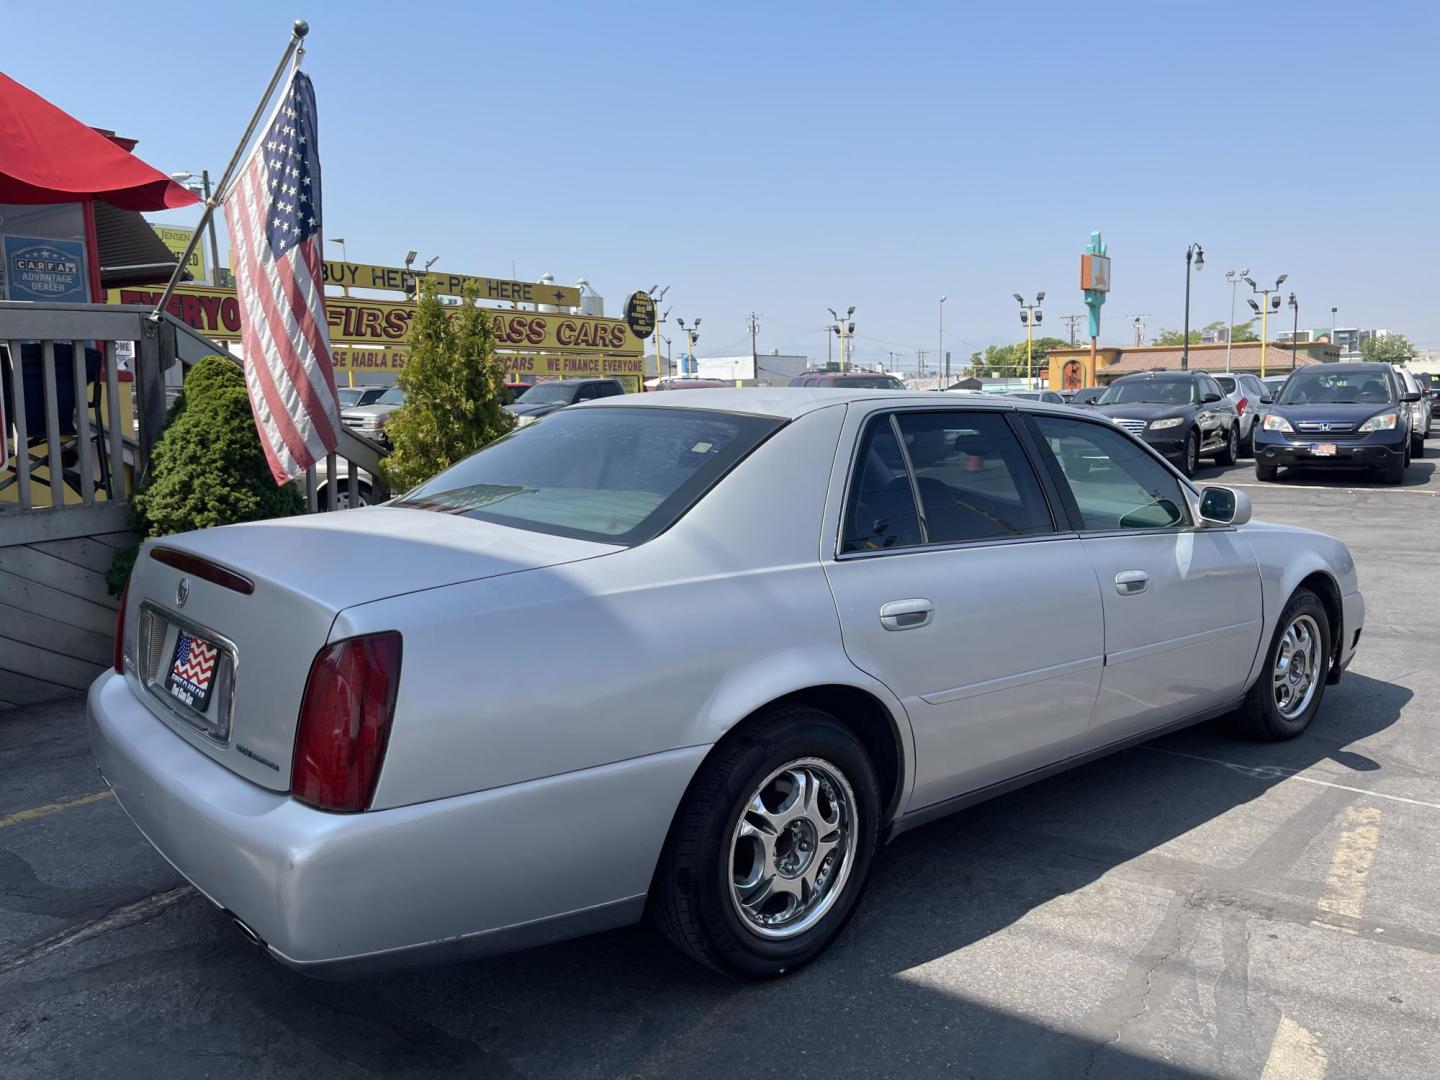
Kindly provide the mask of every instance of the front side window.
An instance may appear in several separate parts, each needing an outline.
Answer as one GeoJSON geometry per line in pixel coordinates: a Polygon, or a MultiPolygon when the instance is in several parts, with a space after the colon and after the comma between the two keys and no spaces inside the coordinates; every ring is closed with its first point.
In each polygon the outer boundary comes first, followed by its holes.
{"type": "Polygon", "coordinates": [[[390,405],[403,405],[406,399],[404,391],[398,387],[392,387],[384,392],[375,402],[375,404],[390,405]]]}
{"type": "Polygon", "coordinates": [[[1111,426],[1045,416],[1030,417],[1043,453],[1048,453],[1057,482],[1063,482],[1071,494],[1086,531],[1108,531],[1181,527],[1190,523],[1186,500],[1177,478],[1135,440],[1111,426]]]}
{"type": "Polygon", "coordinates": [[[1017,437],[1001,414],[966,410],[949,412],[908,412],[896,414],[921,500],[927,542],[954,543],[1027,536],[1053,532],[1053,524],[1044,494],[1017,437]]]}
{"type": "Polygon", "coordinates": [[[773,418],[688,409],[603,406],[556,412],[540,424],[518,429],[432,478],[398,500],[394,505],[457,514],[523,529],[609,543],[640,544],[665,530],[735,465],[784,423],[773,418]]]}

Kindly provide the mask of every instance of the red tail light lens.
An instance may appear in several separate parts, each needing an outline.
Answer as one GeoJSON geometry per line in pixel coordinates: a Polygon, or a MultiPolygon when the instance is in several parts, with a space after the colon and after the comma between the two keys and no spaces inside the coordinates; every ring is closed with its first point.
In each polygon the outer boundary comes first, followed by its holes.
{"type": "Polygon", "coordinates": [[[1248,399],[1242,396],[1237,403],[1236,407],[1238,416],[1242,416],[1248,404],[1248,399]]]}
{"type": "Polygon", "coordinates": [[[120,599],[116,626],[113,657],[113,666],[115,673],[124,674],[124,641],[126,610],[128,599],[128,589],[129,585],[127,580],[120,599]]]}
{"type": "Polygon", "coordinates": [[[401,659],[401,634],[392,631],[342,640],[320,650],[312,664],[301,707],[292,766],[291,791],[294,798],[321,809],[337,811],[360,811],[369,807],[385,752],[397,693],[401,659]]]}

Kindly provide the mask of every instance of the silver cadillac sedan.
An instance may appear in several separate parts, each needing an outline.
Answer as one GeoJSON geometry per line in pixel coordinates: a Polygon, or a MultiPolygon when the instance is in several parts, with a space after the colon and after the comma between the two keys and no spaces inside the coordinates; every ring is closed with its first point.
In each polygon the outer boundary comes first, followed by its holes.
{"type": "Polygon", "coordinates": [[[1040,403],[882,391],[712,389],[614,398],[565,410],[502,439],[388,505],[190,533],[146,543],[123,604],[115,667],[89,691],[89,728],[99,768],[137,827],[184,876],[276,958],[308,974],[335,975],[510,950],[650,918],[684,952],[740,976],[773,977],[814,959],[836,938],[858,905],[879,843],[943,814],[1163,732],[1233,711],[1260,740],[1302,733],[1356,650],[1365,611],[1349,550],[1325,534],[1254,522],[1243,492],[1193,485],[1136,438],[1094,413],[1040,403]]]}

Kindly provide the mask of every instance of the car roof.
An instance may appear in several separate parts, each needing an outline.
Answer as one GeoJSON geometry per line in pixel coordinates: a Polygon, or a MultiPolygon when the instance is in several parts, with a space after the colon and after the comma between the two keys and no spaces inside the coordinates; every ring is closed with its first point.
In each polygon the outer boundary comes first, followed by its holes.
{"type": "Polygon", "coordinates": [[[1317,370],[1327,373],[1363,373],[1367,372],[1376,373],[1383,371],[1391,365],[1378,362],[1349,362],[1347,363],[1332,363],[1312,365],[1296,370],[1301,371],[1317,370]]]}
{"type": "Polygon", "coordinates": [[[1136,381],[1145,379],[1166,378],[1193,379],[1209,374],[1199,371],[1180,371],[1158,370],[1152,371],[1130,373],[1117,378],[1112,382],[1131,381],[1136,381]]]}
{"type": "Polygon", "coordinates": [[[879,405],[899,407],[928,405],[938,409],[1008,409],[1017,411],[1063,413],[1067,415],[1089,416],[1087,411],[1056,403],[1004,397],[1000,395],[977,395],[878,389],[844,389],[799,387],[684,389],[659,393],[631,394],[578,404],[570,408],[583,409],[614,407],[685,408],[791,419],[822,409],[842,404],[879,405]]]}

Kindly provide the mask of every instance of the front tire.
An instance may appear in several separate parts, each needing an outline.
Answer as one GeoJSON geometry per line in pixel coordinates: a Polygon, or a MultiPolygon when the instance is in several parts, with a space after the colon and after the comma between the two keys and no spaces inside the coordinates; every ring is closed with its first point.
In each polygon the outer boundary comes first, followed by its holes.
{"type": "Polygon", "coordinates": [[[1198,432],[1193,429],[1187,437],[1183,451],[1180,466],[1182,473],[1188,478],[1193,478],[1198,468],[1200,443],[1198,432]]]}
{"type": "Polygon", "coordinates": [[[1254,738],[1265,741],[1277,741],[1294,738],[1306,729],[1318,710],[1326,685],[1331,657],[1330,626],[1325,608],[1313,592],[1302,588],[1294,593],[1282,612],[1260,676],[1247,694],[1242,710],[1245,727],[1254,738]]]}
{"type": "Polygon", "coordinates": [[[1272,482],[1276,480],[1278,472],[1277,466],[1263,464],[1257,461],[1255,468],[1257,481],[1268,482],[1272,482]]]}
{"type": "Polygon", "coordinates": [[[1405,454],[1398,460],[1384,469],[1381,474],[1382,482],[1389,485],[1399,485],[1403,483],[1409,463],[1408,446],[1405,454]]]}
{"type": "Polygon", "coordinates": [[[662,932],[685,954],[721,972],[756,979],[772,978],[804,966],[827,948],[852,915],[866,883],[877,843],[881,803],[875,767],[854,735],[829,714],[805,705],[770,709],[715,748],[693,780],[670,832],[652,891],[650,913],[662,932]]]}

